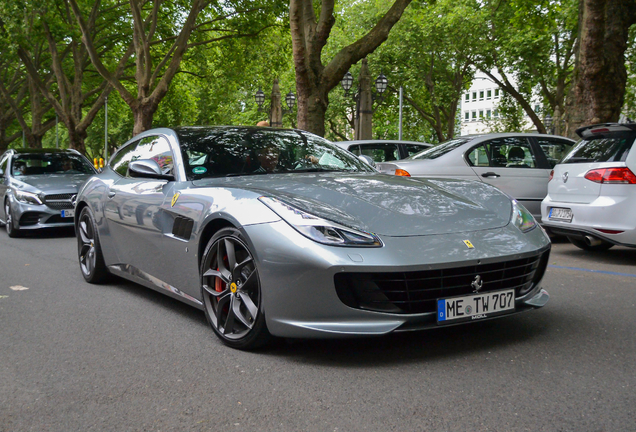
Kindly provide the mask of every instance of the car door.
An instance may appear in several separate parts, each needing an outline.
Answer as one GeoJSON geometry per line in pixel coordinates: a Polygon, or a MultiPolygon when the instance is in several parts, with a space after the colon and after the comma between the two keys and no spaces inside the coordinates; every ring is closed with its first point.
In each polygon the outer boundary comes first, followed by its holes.
{"type": "Polygon", "coordinates": [[[541,210],[540,205],[547,192],[547,184],[549,177],[549,171],[539,165],[536,150],[529,139],[525,137],[500,137],[483,142],[476,146],[471,148],[466,154],[467,161],[479,179],[498,188],[519,201],[540,221],[541,210]]]}
{"type": "Polygon", "coordinates": [[[110,166],[122,176],[109,187],[107,201],[104,207],[105,215],[114,246],[121,263],[130,265],[147,275],[159,275],[162,265],[158,256],[161,249],[162,231],[160,220],[161,205],[165,202],[171,182],[161,179],[131,177],[127,167],[130,162],[140,159],[153,159],[158,163],[164,173],[170,173],[173,169],[173,157],[168,140],[162,136],[148,136],[133,143],[122,154],[116,154],[110,166]]]}

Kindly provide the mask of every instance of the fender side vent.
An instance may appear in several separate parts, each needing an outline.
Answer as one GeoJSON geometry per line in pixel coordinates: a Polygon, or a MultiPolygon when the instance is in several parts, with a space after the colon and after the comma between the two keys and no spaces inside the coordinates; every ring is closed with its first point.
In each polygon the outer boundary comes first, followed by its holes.
{"type": "Polygon", "coordinates": [[[194,220],[180,216],[176,216],[174,220],[173,228],[172,230],[172,234],[177,237],[187,240],[189,240],[192,232],[194,220]]]}

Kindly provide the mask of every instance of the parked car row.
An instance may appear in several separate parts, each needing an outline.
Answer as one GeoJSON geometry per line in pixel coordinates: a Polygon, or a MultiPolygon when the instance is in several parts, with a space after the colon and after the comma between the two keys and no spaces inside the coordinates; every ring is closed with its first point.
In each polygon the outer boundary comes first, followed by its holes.
{"type": "MultiPolygon", "coordinates": [[[[529,212],[515,200],[488,183],[454,179],[427,179],[383,175],[351,153],[309,132],[255,127],[184,127],[148,130],[122,145],[100,173],[90,176],[78,192],[73,210],[80,272],[89,283],[100,283],[116,274],[203,310],[214,333],[228,346],[247,350],[265,344],[270,336],[322,338],[378,335],[465,323],[506,316],[544,306],[550,297],[542,285],[552,243],[529,212]]],[[[43,227],[49,219],[39,206],[49,204],[48,192],[35,188],[30,177],[13,174],[18,159],[17,152],[2,156],[2,176],[8,186],[2,198],[11,203],[1,220],[17,228],[27,212],[38,212],[38,221],[43,227]],[[18,218],[14,201],[24,205],[18,218]]],[[[54,163],[30,161],[26,166],[43,168],[40,175],[59,176],[54,163]]]]}

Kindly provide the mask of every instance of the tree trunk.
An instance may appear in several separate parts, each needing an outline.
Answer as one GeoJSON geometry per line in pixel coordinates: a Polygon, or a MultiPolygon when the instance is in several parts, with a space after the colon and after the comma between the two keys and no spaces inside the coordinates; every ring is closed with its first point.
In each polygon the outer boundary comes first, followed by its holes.
{"type": "Polygon", "coordinates": [[[325,113],[329,104],[328,92],[338,85],[341,79],[351,66],[372,52],[386,40],[391,29],[400,18],[411,0],[396,0],[388,11],[366,35],[340,50],[325,67],[322,62],[322,51],[327,42],[335,20],[333,13],[335,0],[320,0],[320,16],[317,20],[312,0],[290,0],[290,30],[292,38],[292,46],[296,78],[296,86],[298,98],[298,127],[321,136],[325,134],[325,113]]]}
{"type": "Polygon", "coordinates": [[[625,65],[625,55],[629,29],[636,21],[636,8],[633,0],[580,0],[579,17],[579,44],[576,53],[576,62],[574,80],[567,103],[566,116],[569,136],[574,137],[576,128],[585,125],[618,121],[623,103],[627,76],[625,65]]]}

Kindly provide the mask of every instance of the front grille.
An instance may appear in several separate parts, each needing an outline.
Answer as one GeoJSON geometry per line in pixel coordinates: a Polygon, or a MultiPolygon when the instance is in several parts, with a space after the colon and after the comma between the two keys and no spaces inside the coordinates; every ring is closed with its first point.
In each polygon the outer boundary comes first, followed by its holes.
{"type": "Polygon", "coordinates": [[[335,275],[334,279],[337,293],[342,302],[353,308],[392,313],[413,314],[436,312],[436,299],[472,294],[474,290],[470,285],[479,274],[483,283],[480,293],[514,288],[516,297],[526,294],[541,280],[547,266],[549,250],[538,255],[526,258],[494,263],[423,271],[379,273],[340,273],[335,275]]]}
{"type": "Polygon", "coordinates": [[[53,194],[44,196],[43,201],[47,206],[55,210],[72,209],[74,208],[73,200],[74,194],[53,194]]]}

